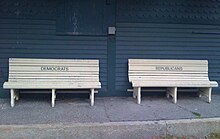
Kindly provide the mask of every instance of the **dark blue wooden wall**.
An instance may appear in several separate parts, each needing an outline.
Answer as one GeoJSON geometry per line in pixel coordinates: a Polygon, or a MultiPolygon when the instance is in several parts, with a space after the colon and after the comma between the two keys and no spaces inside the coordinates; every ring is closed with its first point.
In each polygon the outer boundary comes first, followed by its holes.
{"type": "Polygon", "coordinates": [[[100,91],[99,96],[104,96],[107,91],[107,36],[102,35],[98,36],[87,35],[81,36],[77,35],[73,36],[69,35],[63,35],[57,34],[56,29],[56,1],[46,0],[36,0],[30,1],[26,0],[22,1],[18,0],[13,0],[9,1],[5,0],[0,2],[0,66],[0,97],[4,97],[8,96],[10,90],[4,90],[2,87],[4,81],[7,81],[8,75],[8,58],[12,57],[17,58],[21,57],[24,58],[52,58],[75,59],[100,59],[100,80],[102,84],[102,88],[100,91]]]}
{"type": "MultiPolygon", "coordinates": [[[[92,8],[83,7],[79,11],[73,9],[64,11],[65,18],[58,20],[62,15],[59,9],[65,9],[60,5],[61,0],[0,0],[0,93],[0,97],[7,97],[10,91],[2,89],[2,83],[8,79],[8,58],[13,57],[44,58],[63,58],[72,59],[76,58],[83,59],[100,59],[100,79],[102,83],[102,88],[98,96],[120,96],[129,95],[125,90],[132,86],[128,83],[127,70],[127,58],[172,59],[209,59],[209,75],[211,80],[220,81],[220,26],[220,0],[193,0],[189,1],[183,0],[118,0],[116,3],[115,0],[94,0],[92,5],[98,6],[93,8],[103,11],[102,14],[97,13],[101,20],[96,20],[96,18],[92,18],[96,12],[91,13],[85,10],[92,8]],[[74,28],[71,28],[71,22],[76,20],[68,16],[73,15],[72,12],[78,12],[79,19],[77,25],[79,33],[74,33],[74,28]],[[107,26],[116,26],[116,35],[107,35],[107,26]],[[87,25],[90,26],[91,30],[82,27],[87,25]],[[62,20],[64,24],[70,26],[62,26],[62,20]],[[72,19],[70,23],[68,19],[72,19]],[[93,30],[97,28],[97,32],[93,30]],[[99,1],[103,4],[98,3],[99,1]]],[[[220,91],[219,87],[214,89],[215,94],[220,91]]],[[[63,2],[72,2],[69,0],[64,0],[63,2]]],[[[67,8],[72,8],[68,4],[67,8]]],[[[84,2],[82,5],[87,6],[84,2]]]]}
{"type": "MultiPolygon", "coordinates": [[[[117,23],[116,58],[116,88],[118,92],[125,93],[127,88],[131,88],[131,86],[128,82],[127,71],[127,64],[129,58],[135,58],[158,59],[194,59],[192,60],[207,59],[209,62],[209,75],[210,79],[220,82],[220,34],[205,34],[208,32],[215,32],[219,31],[219,26],[213,25],[203,25],[181,24],[167,24],[145,23],[117,23]]],[[[219,88],[215,88],[214,91],[219,92],[219,88]]]]}
{"type": "MultiPolygon", "coordinates": [[[[128,58],[134,58],[159,59],[205,59],[209,60],[209,73],[210,79],[220,82],[220,5],[220,0],[193,0],[189,1],[183,0],[120,0],[117,4],[116,29],[117,27],[116,42],[116,89],[118,93],[126,95],[126,89],[131,88],[131,84],[128,83],[127,69],[128,58]]],[[[220,92],[220,88],[215,88],[214,93],[220,92]]]]}

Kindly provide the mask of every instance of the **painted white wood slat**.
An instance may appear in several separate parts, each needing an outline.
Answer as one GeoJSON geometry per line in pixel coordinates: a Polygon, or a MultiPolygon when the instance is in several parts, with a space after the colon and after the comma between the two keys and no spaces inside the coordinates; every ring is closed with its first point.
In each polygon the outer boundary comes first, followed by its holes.
{"type": "Polygon", "coordinates": [[[94,63],[98,64],[99,62],[99,60],[95,60],[81,59],[41,59],[25,58],[9,58],[9,62],[19,62],[23,63],[27,62],[32,63],[36,62],[43,63],[72,63],[76,62],[83,63],[94,63]]]}
{"type": "Polygon", "coordinates": [[[35,83],[29,82],[5,82],[4,84],[4,88],[21,89],[49,89],[53,88],[58,89],[77,89],[82,88],[80,89],[86,88],[84,89],[97,88],[101,88],[101,83],[99,82],[33,82],[35,83]]]}
{"type": "Polygon", "coordinates": [[[175,65],[171,66],[173,65],[170,65],[166,66],[130,66],[129,69],[131,71],[146,71],[144,70],[151,71],[174,71],[178,72],[191,71],[204,71],[204,72],[208,71],[208,68],[204,66],[200,67],[191,67],[187,66],[189,67],[175,65]]]}
{"type": "Polygon", "coordinates": [[[52,71],[54,72],[49,71],[45,72],[47,71],[42,72],[42,71],[35,72],[31,71],[29,72],[25,71],[27,72],[19,71],[21,72],[16,72],[10,71],[9,75],[46,75],[44,74],[51,75],[55,75],[53,74],[58,75],[56,74],[63,75],[99,75],[99,72],[95,71],[88,71],[90,72],[86,71],[74,71],[76,72],[72,71],[64,72],[60,72],[52,71]]]}
{"type": "Polygon", "coordinates": [[[46,78],[51,77],[67,77],[65,78],[70,77],[75,77],[77,78],[80,77],[78,78],[82,77],[80,78],[85,77],[94,77],[92,78],[97,77],[99,77],[99,75],[73,75],[63,74],[65,75],[61,74],[51,74],[53,75],[49,74],[38,74],[40,75],[36,74],[32,75],[26,74],[15,74],[13,75],[9,75],[9,78],[21,78],[19,77],[27,78],[34,77],[32,78],[36,78],[40,77],[38,78],[48,77],[46,78]]]}
{"type": "Polygon", "coordinates": [[[144,64],[143,63],[151,64],[149,63],[158,64],[162,63],[173,64],[179,64],[177,63],[183,64],[187,63],[188,64],[193,64],[193,65],[197,64],[199,65],[204,64],[208,64],[208,61],[206,60],[182,60],[178,59],[176,60],[172,60],[166,59],[168,60],[164,59],[130,59],[127,61],[131,64],[138,63],[144,64]]]}
{"type": "Polygon", "coordinates": [[[215,84],[207,81],[190,81],[192,80],[184,81],[168,81],[162,80],[164,81],[142,81],[144,82],[138,81],[132,81],[132,86],[135,87],[203,87],[207,86],[210,87],[217,87],[217,81],[215,84]]]}
{"type": "Polygon", "coordinates": [[[42,71],[42,72],[47,71],[51,71],[51,72],[53,71],[62,72],[75,71],[79,72],[86,71],[90,72],[91,71],[97,71],[98,73],[99,69],[98,67],[73,67],[67,66],[69,67],[65,66],[61,67],[57,66],[58,67],[54,66],[50,66],[46,67],[42,66],[43,67],[37,66],[38,67],[30,66],[12,66],[14,67],[9,67],[9,71],[24,71],[22,72],[29,71],[35,71],[37,72],[42,71]]]}
{"type": "Polygon", "coordinates": [[[209,72],[207,71],[202,71],[204,72],[200,71],[181,71],[183,72],[175,71],[148,71],[144,70],[140,71],[142,70],[137,71],[133,71],[129,70],[129,73],[138,73],[153,74],[163,74],[161,75],[166,74],[206,74],[209,72]]]}

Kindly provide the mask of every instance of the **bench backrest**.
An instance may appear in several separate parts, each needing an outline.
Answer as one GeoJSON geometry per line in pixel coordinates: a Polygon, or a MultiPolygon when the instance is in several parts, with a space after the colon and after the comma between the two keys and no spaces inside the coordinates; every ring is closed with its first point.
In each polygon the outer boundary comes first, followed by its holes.
{"type": "Polygon", "coordinates": [[[139,59],[129,59],[128,63],[129,67],[128,73],[129,75],[129,82],[136,81],[148,81],[153,80],[151,81],[161,80],[165,80],[169,81],[174,80],[200,80],[198,81],[205,80],[209,80],[208,75],[208,61],[206,60],[167,60],[139,59]]]}
{"type": "Polygon", "coordinates": [[[10,58],[9,61],[9,81],[29,81],[27,82],[36,81],[56,81],[85,82],[99,82],[99,60],[83,60],[51,59],[38,59],[16,58],[10,58]]]}

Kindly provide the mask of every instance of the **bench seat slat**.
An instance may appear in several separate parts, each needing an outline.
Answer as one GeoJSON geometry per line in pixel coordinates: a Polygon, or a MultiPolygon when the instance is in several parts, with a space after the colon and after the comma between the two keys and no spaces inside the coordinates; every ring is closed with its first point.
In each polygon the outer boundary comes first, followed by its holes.
{"type": "Polygon", "coordinates": [[[42,63],[10,63],[9,65],[14,67],[21,66],[55,66],[53,65],[58,66],[69,66],[73,65],[71,66],[75,65],[77,67],[83,67],[88,66],[86,67],[91,67],[95,66],[96,67],[98,66],[97,63],[49,63],[44,62],[42,63]]]}
{"type": "Polygon", "coordinates": [[[178,78],[185,77],[208,77],[208,75],[206,74],[193,74],[195,75],[191,74],[162,74],[164,75],[158,74],[151,74],[153,75],[145,74],[129,74],[130,79],[131,78],[135,78],[136,76],[136,78],[140,77],[144,77],[142,78],[147,77],[156,77],[160,78],[161,76],[161,78],[166,77],[172,77],[170,78],[175,77],[180,77],[178,78]]]}
{"type": "MultiPolygon", "coordinates": [[[[146,71],[144,70],[151,71],[155,71],[155,67],[157,66],[130,66],[129,69],[131,71],[146,71]]],[[[205,67],[185,67],[184,65],[183,70],[184,71],[178,71],[180,72],[184,72],[197,71],[197,72],[201,71],[205,72],[208,71],[208,68],[204,66],[205,67]]]]}
{"type": "MultiPolygon", "coordinates": [[[[36,67],[32,66],[12,66],[14,67],[9,67],[9,70],[13,72],[20,71],[27,72],[25,71],[30,71],[34,72],[32,71],[37,71],[37,72],[42,69],[41,68],[40,66],[34,66],[36,67]]],[[[85,71],[89,71],[87,72],[93,71],[97,71],[98,73],[99,69],[98,67],[74,67],[68,66],[68,71],[64,71],[64,72],[73,71],[78,71],[76,72],[85,71]]],[[[43,70],[42,72],[44,72],[43,70]]]]}
{"type": "Polygon", "coordinates": [[[136,71],[138,70],[134,71],[130,71],[129,69],[129,74],[141,74],[141,73],[150,75],[153,74],[208,74],[208,71],[182,71],[184,72],[176,71],[148,71],[144,70],[140,71],[142,70],[136,71]]]}
{"type": "Polygon", "coordinates": [[[191,64],[195,65],[195,64],[199,65],[204,64],[208,64],[208,61],[206,60],[182,60],[182,59],[180,60],[176,59],[178,60],[174,60],[158,59],[130,59],[128,60],[129,64],[137,64],[135,63],[146,64],[144,63],[149,64],[161,64],[159,63],[168,64],[179,64],[177,63],[184,64],[191,64]]]}
{"type": "Polygon", "coordinates": [[[13,74],[8,76],[10,77],[8,78],[14,78],[25,77],[23,78],[30,77],[34,77],[32,78],[41,77],[99,77],[98,73],[96,76],[96,74],[90,75],[81,75],[83,74],[79,75],[75,74],[76,75],[69,74],[71,75],[65,74],[13,74]]]}
{"type": "Polygon", "coordinates": [[[149,67],[161,65],[159,66],[171,66],[176,65],[190,67],[204,67],[204,66],[208,64],[206,63],[200,63],[202,64],[196,63],[181,63],[181,61],[179,62],[177,62],[173,63],[175,62],[168,63],[164,62],[158,63],[159,62],[153,63],[128,63],[134,66],[138,66],[137,67],[141,66],[145,66],[149,67]]]}
{"type": "Polygon", "coordinates": [[[33,66],[42,65],[48,65],[46,64],[53,65],[71,65],[86,66],[84,65],[93,66],[91,65],[97,66],[98,63],[99,65],[99,61],[85,62],[73,62],[75,61],[71,62],[64,62],[66,61],[62,62],[56,62],[58,61],[54,62],[44,62],[46,61],[39,62],[33,62],[35,61],[31,62],[16,62],[12,61],[8,64],[10,64],[10,66],[20,66],[18,65],[26,66],[35,65],[33,66]]]}
{"type": "Polygon", "coordinates": [[[93,75],[95,74],[96,75],[100,73],[96,71],[88,71],[90,72],[86,71],[68,71],[64,72],[56,71],[50,72],[52,71],[43,71],[45,72],[39,71],[28,71],[30,72],[26,71],[26,72],[21,71],[13,72],[15,71],[10,71],[9,75],[14,75],[12,74],[17,75],[35,75],[35,74],[39,75],[43,74],[41,75],[48,74],[52,75],[55,74],[59,74],[63,75],[67,74],[72,75],[93,75]]]}
{"type": "Polygon", "coordinates": [[[192,76],[194,77],[186,76],[178,76],[180,77],[176,76],[149,76],[151,77],[145,76],[141,76],[143,77],[137,76],[130,76],[129,80],[132,80],[130,81],[135,80],[155,80],[153,79],[157,80],[161,80],[166,79],[164,80],[170,79],[174,79],[179,80],[183,79],[183,80],[187,79],[191,80],[190,79],[194,80],[193,79],[208,80],[210,79],[206,76],[192,76]]]}
{"type": "Polygon", "coordinates": [[[151,77],[153,78],[130,78],[131,81],[141,81],[139,82],[144,81],[180,81],[178,80],[182,81],[189,80],[194,81],[198,81],[196,80],[201,81],[210,81],[208,79],[204,78],[185,78],[187,77],[180,78],[166,78],[168,77],[155,78],[151,77]]]}
{"type": "Polygon", "coordinates": [[[73,62],[78,63],[76,62],[81,63],[97,63],[95,64],[99,63],[99,60],[95,60],[91,59],[90,60],[86,59],[41,59],[25,58],[9,58],[10,63],[12,62],[16,62],[16,63],[20,62],[23,63],[27,62],[32,63],[36,62],[41,63],[75,63],[73,62]]]}
{"type": "Polygon", "coordinates": [[[51,82],[52,81],[44,82],[30,82],[26,81],[28,82],[5,82],[4,84],[4,88],[13,89],[84,89],[97,88],[101,88],[101,83],[99,82],[55,82],[57,81],[51,82]]]}
{"type": "Polygon", "coordinates": [[[211,81],[195,81],[190,80],[186,81],[132,81],[132,86],[135,87],[218,87],[218,83],[214,81],[210,82],[211,81]]]}
{"type": "Polygon", "coordinates": [[[92,81],[90,82],[97,81],[99,80],[97,79],[90,78],[88,79],[79,79],[75,78],[73,79],[59,78],[49,78],[39,79],[40,78],[33,79],[29,79],[25,78],[27,79],[10,79],[9,82],[20,82],[25,81],[23,82],[28,81],[33,82],[37,81],[41,82],[39,81],[46,81],[44,82],[49,81],[53,81],[68,82],[87,82],[92,81]]]}

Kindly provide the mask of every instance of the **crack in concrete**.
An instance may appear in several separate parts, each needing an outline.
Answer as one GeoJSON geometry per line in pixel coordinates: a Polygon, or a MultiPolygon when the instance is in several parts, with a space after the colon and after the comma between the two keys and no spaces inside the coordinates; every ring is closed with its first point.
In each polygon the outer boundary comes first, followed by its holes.
{"type": "Polygon", "coordinates": [[[188,112],[189,112],[195,116],[197,117],[195,118],[202,118],[201,114],[190,110],[177,104],[176,104],[178,107],[188,112]]]}

